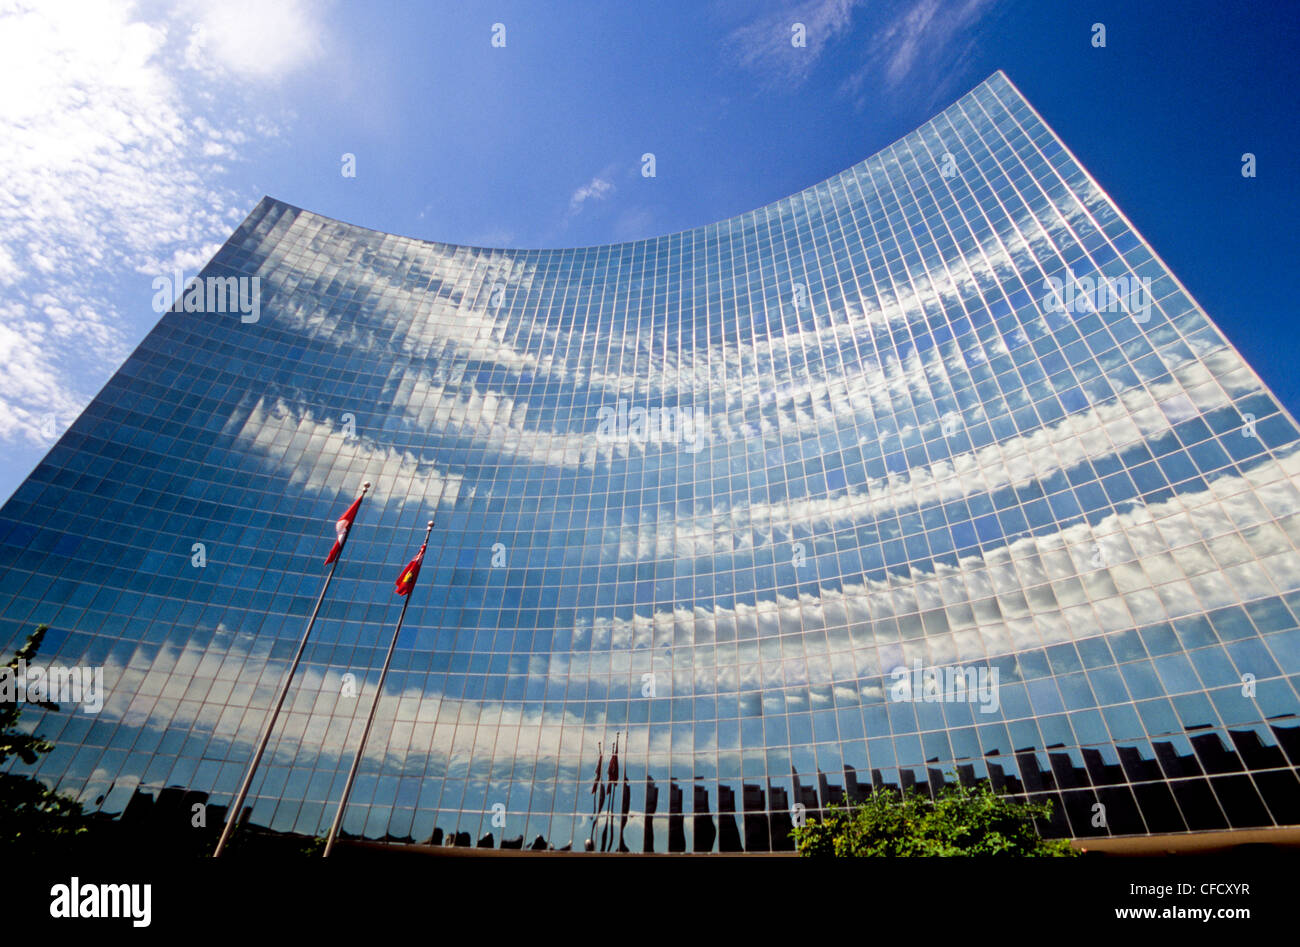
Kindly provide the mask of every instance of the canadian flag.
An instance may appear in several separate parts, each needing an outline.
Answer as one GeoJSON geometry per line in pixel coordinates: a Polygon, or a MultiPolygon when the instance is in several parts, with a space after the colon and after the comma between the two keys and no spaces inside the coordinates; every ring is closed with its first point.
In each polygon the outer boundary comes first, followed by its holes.
{"type": "Polygon", "coordinates": [[[336,522],[335,526],[337,539],[324,563],[329,564],[335,561],[341,551],[343,543],[352,524],[357,514],[362,499],[359,495],[344,514],[336,522]]]}

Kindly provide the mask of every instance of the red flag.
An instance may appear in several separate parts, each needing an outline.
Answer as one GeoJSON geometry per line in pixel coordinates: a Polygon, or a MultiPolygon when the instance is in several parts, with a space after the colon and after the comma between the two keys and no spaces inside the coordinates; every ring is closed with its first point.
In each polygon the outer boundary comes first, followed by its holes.
{"type": "Polygon", "coordinates": [[[427,544],[427,539],[416,555],[396,580],[395,589],[395,594],[407,596],[414,587],[420,568],[427,544]]]}
{"type": "Polygon", "coordinates": [[[359,495],[344,514],[337,521],[335,525],[336,531],[336,541],[324,563],[329,565],[336,559],[341,551],[344,540],[357,514],[362,499],[359,495]]]}

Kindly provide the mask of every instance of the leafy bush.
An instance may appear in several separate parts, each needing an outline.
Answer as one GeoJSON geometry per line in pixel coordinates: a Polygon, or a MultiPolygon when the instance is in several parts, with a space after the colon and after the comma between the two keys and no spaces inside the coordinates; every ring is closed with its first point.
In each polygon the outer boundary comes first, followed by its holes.
{"type": "MultiPolygon", "coordinates": [[[[32,778],[11,773],[0,773],[0,845],[31,852],[48,852],[84,835],[88,831],[89,823],[80,804],[72,797],[56,793],[32,778]]],[[[30,766],[55,747],[37,734],[26,733],[16,727],[22,712],[20,702],[0,701],[0,765],[13,755],[30,766]]],[[[32,661],[39,649],[48,627],[41,624],[5,666],[16,671],[20,660],[32,661]]],[[[57,704],[39,700],[35,705],[50,710],[58,710],[57,704]]]]}
{"type": "Polygon", "coordinates": [[[996,794],[986,781],[974,788],[959,784],[947,784],[934,799],[915,790],[905,794],[876,790],[858,805],[828,807],[822,820],[810,820],[793,832],[799,854],[808,857],[931,856],[1009,855],[1070,857],[1078,854],[1065,839],[1044,839],[1038,834],[1033,820],[1051,818],[1052,801],[1037,803],[1012,801],[996,794]]]}

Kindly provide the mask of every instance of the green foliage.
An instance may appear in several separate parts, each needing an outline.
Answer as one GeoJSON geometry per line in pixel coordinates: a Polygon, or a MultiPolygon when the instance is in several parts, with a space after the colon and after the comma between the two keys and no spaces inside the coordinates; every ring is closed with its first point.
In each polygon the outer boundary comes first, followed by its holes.
{"type": "Polygon", "coordinates": [[[974,788],[959,784],[946,785],[935,800],[915,790],[903,795],[877,789],[863,803],[848,807],[830,806],[823,820],[810,820],[793,832],[799,854],[807,857],[934,856],[1006,855],[1071,857],[1078,854],[1065,839],[1041,839],[1033,820],[1051,818],[1051,800],[1040,803],[1018,802],[997,795],[985,781],[974,788]]]}
{"type": "MultiPolygon", "coordinates": [[[[15,729],[21,714],[20,703],[0,700],[0,765],[4,764],[8,757],[16,756],[28,765],[36,763],[40,755],[50,752],[54,745],[38,736],[21,732],[15,729]]],[[[31,664],[49,627],[40,624],[5,666],[16,674],[21,659],[31,664]]],[[[44,709],[57,710],[57,705],[44,700],[36,704],[44,709]]]]}
{"type": "MultiPolygon", "coordinates": [[[[48,789],[35,779],[11,773],[0,773],[0,845],[24,851],[46,853],[58,849],[87,832],[89,822],[77,800],[48,789]]],[[[37,735],[20,731],[16,726],[22,713],[20,702],[0,701],[0,765],[13,755],[28,765],[36,763],[40,756],[53,750],[53,744],[37,735]]],[[[33,661],[48,628],[40,624],[5,666],[16,673],[20,660],[33,661]]],[[[59,705],[46,701],[32,702],[43,709],[57,710],[59,705]]]]}
{"type": "Polygon", "coordinates": [[[55,793],[34,779],[6,773],[0,775],[0,847],[36,854],[48,855],[88,833],[88,823],[81,806],[75,799],[55,793]]]}

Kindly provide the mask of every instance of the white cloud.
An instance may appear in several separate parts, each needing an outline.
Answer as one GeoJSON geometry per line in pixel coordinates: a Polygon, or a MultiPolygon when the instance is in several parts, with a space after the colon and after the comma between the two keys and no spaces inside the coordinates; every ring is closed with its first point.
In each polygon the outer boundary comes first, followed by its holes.
{"type": "Polygon", "coordinates": [[[569,211],[571,215],[580,213],[587,200],[600,201],[608,197],[615,189],[613,182],[607,178],[598,175],[589,182],[575,190],[570,199],[569,211]]]}
{"type": "Polygon", "coordinates": [[[83,406],[83,402],[65,386],[63,377],[48,358],[51,347],[46,340],[53,331],[44,319],[29,319],[21,306],[11,303],[0,305],[0,406],[0,440],[26,443],[48,447],[56,433],[67,426],[83,406]]]}
{"type": "Polygon", "coordinates": [[[443,502],[454,504],[462,483],[462,476],[443,471],[409,451],[379,443],[363,435],[355,436],[325,419],[317,420],[311,412],[296,413],[280,399],[268,405],[266,398],[260,398],[244,418],[229,418],[224,432],[265,456],[270,464],[288,473],[290,483],[314,493],[337,490],[344,492],[355,490],[357,483],[369,480],[373,486],[371,495],[377,502],[410,502],[433,509],[443,502]]]}
{"type": "Polygon", "coordinates": [[[9,300],[0,310],[0,343],[9,355],[0,374],[0,441],[48,446],[48,417],[56,415],[60,434],[154,321],[147,275],[201,267],[255,198],[230,191],[221,162],[235,161],[251,139],[275,131],[235,98],[218,101],[230,114],[200,113],[194,103],[215,101],[196,90],[218,68],[260,80],[283,74],[309,60],[319,48],[319,34],[302,4],[269,2],[191,7],[167,20],[143,23],[132,4],[120,1],[38,4],[9,0],[0,9],[0,141],[4,141],[4,173],[0,180],[0,285],[9,300]],[[194,23],[204,22],[211,54],[202,73],[179,67],[194,23]],[[116,288],[139,273],[138,293],[116,288]]]}
{"type": "Polygon", "coordinates": [[[924,87],[934,91],[932,101],[947,94],[948,79],[959,74],[976,42],[971,29],[997,0],[901,0],[868,4],[860,0],[806,0],[787,9],[762,16],[731,32],[727,43],[738,64],[761,75],[771,84],[799,84],[806,80],[834,42],[846,37],[859,21],[864,50],[860,66],[843,81],[841,91],[857,97],[869,83],[892,93],[903,87],[905,80],[919,68],[931,70],[924,87]],[[807,46],[797,46],[792,43],[794,24],[803,23],[807,46]]]}
{"type": "Polygon", "coordinates": [[[900,6],[896,5],[872,31],[872,38],[862,65],[845,80],[841,90],[858,95],[869,82],[890,93],[900,90],[910,75],[922,67],[927,70],[924,86],[929,91],[928,102],[938,101],[948,94],[949,85],[962,71],[976,42],[972,29],[977,21],[987,13],[997,0],[965,0],[964,4],[945,0],[909,0],[900,6]]]}
{"type": "Polygon", "coordinates": [[[862,5],[862,0],[807,0],[790,9],[764,16],[734,31],[729,38],[729,45],[735,57],[743,67],[766,75],[769,81],[799,83],[805,80],[829,45],[851,26],[855,8],[862,5]],[[793,45],[795,24],[803,24],[804,46],[793,45]]]}
{"type": "Polygon", "coordinates": [[[221,0],[190,5],[188,12],[192,19],[186,53],[186,64],[198,70],[220,69],[241,77],[259,80],[279,78],[319,58],[324,50],[323,34],[316,17],[319,10],[300,0],[221,0]]]}
{"type": "MultiPolygon", "coordinates": [[[[1194,409],[1180,382],[1168,382],[1149,391],[1141,389],[1030,432],[909,470],[905,476],[892,474],[843,493],[776,502],[745,502],[715,510],[711,516],[682,517],[666,529],[658,523],[624,531],[620,559],[682,558],[705,557],[731,551],[771,545],[773,533],[788,535],[796,523],[823,531],[840,525],[872,522],[904,508],[992,492],[1006,486],[1018,487],[1074,466],[1091,457],[1112,456],[1133,443],[1150,440],[1168,431],[1184,411],[1195,415],[1231,403],[1204,365],[1192,361],[1183,370],[1188,385],[1195,385],[1200,409],[1194,409]],[[1159,409],[1165,403],[1173,416],[1159,409]]],[[[849,400],[861,404],[872,396],[865,388],[849,400]]]]}

